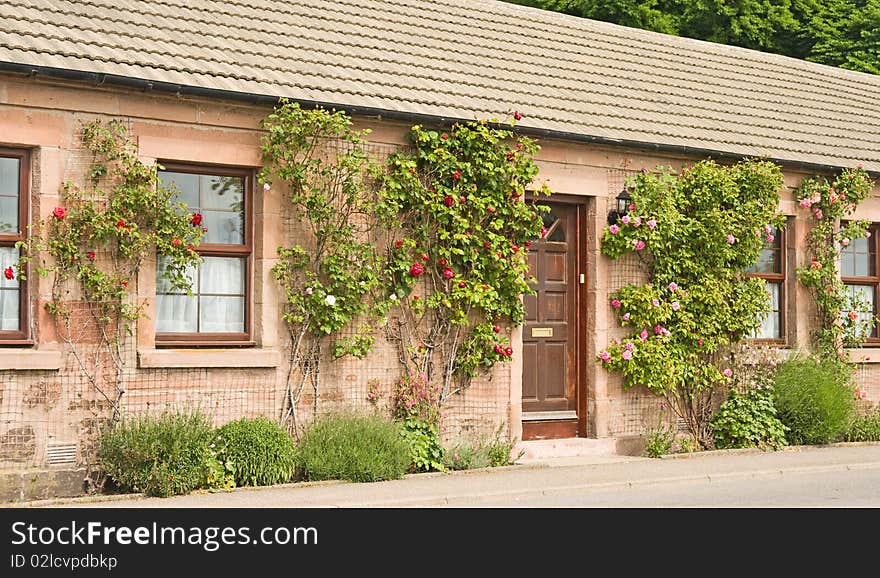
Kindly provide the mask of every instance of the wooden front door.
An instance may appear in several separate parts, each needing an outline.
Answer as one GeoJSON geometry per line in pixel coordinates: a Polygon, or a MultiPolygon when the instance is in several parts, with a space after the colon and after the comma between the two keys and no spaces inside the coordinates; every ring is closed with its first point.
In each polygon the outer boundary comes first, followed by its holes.
{"type": "Polygon", "coordinates": [[[537,294],[524,297],[526,316],[523,334],[523,386],[522,391],[523,439],[576,437],[581,429],[578,425],[578,399],[583,395],[579,380],[579,326],[578,313],[582,280],[578,265],[581,204],[548,203],[552,212],[542,214],[547,232],[543,238],[533,242],[529,249],[528,262],[534,281],[531,285],[537,294]]]}

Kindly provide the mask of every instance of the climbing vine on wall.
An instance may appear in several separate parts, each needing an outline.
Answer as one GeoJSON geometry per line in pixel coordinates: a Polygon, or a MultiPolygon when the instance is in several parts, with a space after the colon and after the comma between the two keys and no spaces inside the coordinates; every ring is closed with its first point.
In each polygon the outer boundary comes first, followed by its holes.
{"type": "Polygon", "coordinates": [[[542,222],[540,213],[548,208],[537,201],[551,192],[544,185],[530,191],[538,171],[532,156],[538,151],[537,143],[512,131],[521,114],[515,112],[508,128],[482,121],[458,123],[445,130],[433,130],[416,124],[408,134],[412,149],[392,156],[383,182],[381,207],[387,223],[394,225],[395,239],[388,248],[389,298],[399,304],[400,315],[389,325],[406,373],[439,381],[442,401],[466,386],[477,372],[490,369],[495,363],[508,361],[514,353],[509,341],[510,330],[524,320],[521,295],[532,292],[527,283],[526,247],[541,234],[542,222]]]}
{"type": "Polygon", "coordinates": [[[320,108],[305,110],[295,103],[283,103],[261,122],[267,132],[262,142],[262,153],[266,166],[259,176],[267,191],[274,180],[284,182],[289,190],[293,217],[303,224],[305,235],[299,243],[277,248],[279,260],[271,271],[284,292],[285,308],[283,315],[291,336],[290,371],[281,422],[298,434],[296,409],[305,386],[310,383],[314,396],[314,411],[319,406],[321,356],[329,349],[334,358],[350,355],[363,358],[373,346],[375,329],[383,320],[390,303],[382,290],[383,260],[377,248],[377,184],[375,179],[382,167],[369,157],[365,137],[369,131],[355,131],[345,113],[320,108]]]}
{"type": "Polygon", "coordinates": [[[729,346],[754,331],[769,301],[762,280],[747,277],[743,271],[757,261],[763,243],[772,241],[772,230],[782,228],[782,217],[777,212],[782,179],[780,168],[770,162],[749,160],[727,167],[706,160],[677,172],[662,168],[655,173],[644,171],[634,178],[630,211],[603,231],[601,252],[614,259],[630,252],[639,255],[648,264],[649,280],[643,284],[631,284],[612,294],[610,304],[621,325],[633,329],[626,339],[614,339],[598,356],[605,369],[623,374],[627,386],[640,385],[665,398],[672,410],[686,425],[694,440],[703,447],[711,446],[709,423],[716,394],[723,389],[733,373],[727,365],[729,346]]]}
{"type": "Polygon", "coordinates": [[[811,262],[797,269],[798,279],[811,290],[818,308],[820,325],[814,333],[814,339],[819,354],[828,357],[845,359],[844,347],[857,347],[876,324],[873,307],[852,296],[841,280],[839,265],[841,250],[856,240],[870,235],[868,221],[862,220],[841,221],[848,219],[871,192],[873,183],[865,171],[859,167],[843,171],[831,181],[824,177],[806,178],[794,193],[800,207],[810,211],[813,224],[806,241],[811,262]]]}
{"type": "Polygon", "coordinates": [[[143,304],[136,301],[136,280],[143,263],[157,255],[165,257],[169,263],[162,273],[174,287],[190,291],[185,271],[200,260],[195,250],[203,234],[201,227],[194,226],[184,204],[175,201],[176,190],[163,187],[157,175],[158,165],[145,163],[138,158],[137,148],[123,123],[115,120],[108,122],[93,121],[84,124],[80,133],[81,143],[92,156],[82,185],[66,182],[61,192],[60,202],[46,218],[32,224],[28,241],[18,244],[23,253],[16,273],[19,279],[25,279],[29,271],[52,279],[51,297],[44,306],[54,319],[58,335],[67,345],[79,368],[96,393],[111,406],[113,419],[119,416],[121,399],[125,392],[123,345],[131,334],[134,322],[143,314],[143,304]]]}

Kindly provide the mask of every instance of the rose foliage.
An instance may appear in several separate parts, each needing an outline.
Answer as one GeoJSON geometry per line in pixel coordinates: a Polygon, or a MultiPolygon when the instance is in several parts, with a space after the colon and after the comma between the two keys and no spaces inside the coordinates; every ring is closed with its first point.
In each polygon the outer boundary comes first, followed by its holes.
{"type": "Polygon", "coordinates": [[[777,211],[783,174],[774,163],[748,159],[732,166],[721,166],[708,159],[675,173],[665,168],[654,173],[643,170],[632,182],[632,201],[629,212],[604,230],[601,252],[615,259],[634,252],[647,265],[649,282],[628,285],[611,295],[611,306],[623,326],[633,329],[626,339],[614,339],[598,356],[606,369],[623,374],[627,386],[640,385],[667,398],[673,411],[684,420],[694,440],[705,447],[711,443],[708,428],[712,396],[730,380],[730,368],[723,368],[723,354],[731,344],[755,330],[769,300],[762,280],[746,276],[743,271],[755,263],[773,228],[780,229],[784,221],[777,211]]]}

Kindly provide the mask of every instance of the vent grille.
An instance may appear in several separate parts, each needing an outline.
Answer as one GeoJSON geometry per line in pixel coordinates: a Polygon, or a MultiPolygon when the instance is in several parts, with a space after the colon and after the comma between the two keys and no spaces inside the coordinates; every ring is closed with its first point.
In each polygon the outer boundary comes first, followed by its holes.
{"type": "Polygon", "coordinates": [[[676,421],[676,426],[677,432],[682,433],[688,433],[688,431],[687,424],[685,420],[681,418],[677,418],[676,421]]]}
{"type": "Polygon", "coordinates": [[[56,466],[59,465],[70,465],[76,463],[77,446],[76,443],[67,443],[49,442],[46,451],[48,465],[56,466]]]}

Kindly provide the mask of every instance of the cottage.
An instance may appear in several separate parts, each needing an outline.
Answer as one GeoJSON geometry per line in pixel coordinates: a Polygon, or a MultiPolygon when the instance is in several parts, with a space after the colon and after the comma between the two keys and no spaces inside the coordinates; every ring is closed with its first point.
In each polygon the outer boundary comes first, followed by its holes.
{"type": "MultiPolygon", "coordinates": [[[[806,346],[816,319],[812,298],[793,273],[806,259],[805,240],[810,214],[796,204],[791,191],[805,178],[860,165],[873,176],[880,174],[880,77],[764,53],[591,21],[490,0],[402,0],[170,2],[24,2],[0,5],[0,258],[4,268],[18,262],[16,242],[27,239],[28,225],[53,214],[66,183],[86,183],[89,157],[78,137],[84,122],[119,119],[135,140],[140,160],[164,165],[163,178],[175,181],[191,205],[200,207],[208,233],[195,296],[185,297],[156,282],[156,260],[146,262],[127,294],[145,310],[116,360],[96,360],[89,371],[118,370],[125,384],[118,408],[133,413],[188,402],[208,408],[219,422],[247,415],[280,415],[289,365],[288,336],[280,316],[282,297],[270,273],[278,247],[299,234],[282,189],[257,187],[256,175],[261,165],[259,123],[280,99],[347,111],[358,127],[371,128],[370,149],[382,156],[400,147],[413,123],[444,128],[454,122],[522,114],[516,129],[538,140],[539,181],[552,189],[549,245],[532,247],[539,291],[524,326],[511,330],[512,359],[479,378],[446,406],[448,435],[503,427],[511,438],[561,440],[556,451],[627,452],[655,418],[656,398],[647,392],[623,387],[620,377],[603,370],[596,356],[612,337],[622,334],[608,302],[611,292],[643,275],[634,262],[610,260],[599,252],[600,236],[630,175],[661,165],[679,168],[705,158],[726,162],[761,156],[781,165],[786,180],[779,209],[788,216],[787,228],[774,241],[775,260],[765,274],[773,305],[756,338],[785,347],[806,346]]],[[[0,297],[0,467],[4,499],[82,491],[80,468],[90,460],[96,428],[111,406],[94,391],[82,364],[94,341],[85,311],[62,331],[44,307],[53,294],[52,279],[31,273],[26,281],[2,279],[0,297]],[[27,485],[33,471],[57,474],[39,488],[27,485]]],[[[394,350],[380,335],[372,352],[362,360],[348,358],[325,365],[319,406],[365,405],[370,382],[387,390],[400,371],[394,350]]],[[[877,234],[854,250],[846,281],[878,310],[877,234]]],[[[868,399],[880,399],[880,338],[876,326],[864,347],[852,352],[868,399]]],[[[854,216],[880,223],[879,186],[854,216]]],[[[301,398],[306,416],[315,399],[301,398]]]]}

